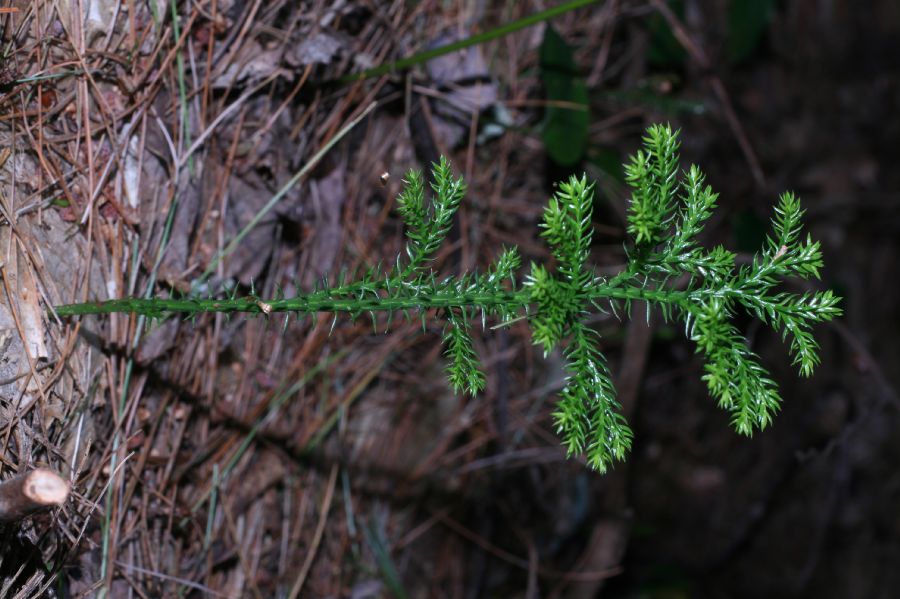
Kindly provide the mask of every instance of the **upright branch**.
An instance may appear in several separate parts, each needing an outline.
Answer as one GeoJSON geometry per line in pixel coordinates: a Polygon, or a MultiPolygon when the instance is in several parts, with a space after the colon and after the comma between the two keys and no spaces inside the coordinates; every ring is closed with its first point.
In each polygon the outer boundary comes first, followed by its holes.
{"type": "Polygon", "coordinates": [[[121,299],[55,307],[58,316],[132,311],[159,319],[175,313],[194,315],[201,312],[294,313],[299,316],[321,312],[369,315],[377,327],[376,313],[386,312],[388,327],[395,314],[442,320],[448,380],[456,392],[475,394],[486,384],[472,341],[472,322],[528,320],[534,343],[548,353],[561,346],[569,375],[553,416],[568,454],[584,454],[589,465],[602,472],[629,453],[633,435],[620,411],[606,359],[600,351],[599,334],[588,325],[591,312],[608,309],[629,314],[634,300],[657,307],[666,320],[678,320],[705,361],[703,379],[720,406],[729,411],[737,432],[747,435],[770,424],[782,401],[776,385],[733,321],[739,309],[751,313],[789,340],[791,354],[800,374],[809,377],[820,360],[811,325],[840,316],[839,298],[828,290],[797,294],[780,288],[785,278],[816,279],[823,264],[819,243],[801,235],[802,208],[794,194],[784,193],[776,206],[770,237],[749,264],[736,267],[735,254],[719,246],[707,250],[698,239],[718,200],[699,168],[693,165],[679,174],[678,132],[658,124],[648,129],[643,146],[624,167],[632,191],[626,227],[631,238],[626,269],[611,279],[597,276],[590,264],[594,188],[583,176],[563,182],[546,206],[540,228],[555,260],[555,268],[532,262],[521,287],[515,280],[521,263],[516,248],[505,249],[488,271],[441,277],[433,267],[434,257],[466,192],[463,180],[454,177],[446,158],[433,166],[433,196],[428,202],[422,173],[409,172],[397,208],[406,225],[407,245],[388,270],[376,265],[355,278],[341,273],[336,280],[287,300],[280,297],[264,301],[252,294],[246,297],[121,299]]]}

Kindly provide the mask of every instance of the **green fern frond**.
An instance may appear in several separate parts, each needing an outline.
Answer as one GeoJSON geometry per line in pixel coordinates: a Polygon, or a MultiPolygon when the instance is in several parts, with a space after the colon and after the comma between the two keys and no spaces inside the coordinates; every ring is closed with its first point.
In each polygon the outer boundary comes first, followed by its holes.
{"type": "Polygon", "coordinates": [[[799,199],[792,193],[788,192],[781,195],[778,204],[775,209],[775,215],[772,220],[774,236],[767,237],[768,249],[773,254],[777,254],[784,247],[788,247],[794,244],[799,237],[802,227],[801,219],[805,211],[801,209],[799,199]]]}
{"type": "Polygon", "coordinates": [[[491,285],[494,288],[498,288],[505,281],[509,281],[512,287],[515,288],[515,274],[521,264],[521,259],[516,247],[504,249],[500,256],[488,271],[486,275],[487,284],[491,285]]]}
{"type": "Polygon", "coordinates": [[[445,158],[433,166],[433,200],[426,202],[423,174],[410,171],[396,208],[406,225],[407,245],[389,270],[376,265],[353,277],[342,271],[331,284],[326,279],[312,291],[285,298],[281,292],[266,302],[254,295],[238,297],[236,287],[226,291],[224,299],[189,297],[144,299],[132,298],[59,306],[54,310],[61,316],[129,311],[160,319],[172,314],[195,315],[204,312],[268,314],[288,311],[300,315],[323,312],[348,314],[352,319],[367,313],[377,329],[377,314],[386,312],[386,329],[396,314],[421,317],[424,332],[428,318],[442,318],[448,381],[455,392],[475,394],[486,386],[474,347],[470,323],[480,316],[483,327],[490,316],[506,323],[520,317],[529,323],[533,342],[547,353],[562,345],[569,375],[552,417],[568,454],[583,454],[591,467],[604,472],[629,452],[633,436],[621,412],[597,333],[587,326],[587,314],[608,306],[617,316],[621,308],[628,316],[635,301],[658,308],[666,320],[680,320],[688,337],[705,360],[703,378],[712,397],[729,413],[735,430],[747,436],[770,425],[782,402],[775,383],[732,320],[743,309],[775,329],[789,345],[793,363],[805,377],[820,363],[819,346],[811,332],[814,325],[840,316],[840,299],[829,290],[798,294],[782,289],[785,280],[819,278],[823,263],[820,244],[802,233],[803,209],[793,193],[782,194],[774,211],[771,233],[750,263],[737,267],[735,254],[720,246],[706,250],[698,239],[718,200],[697,165],[678,175],[678,133],[665,124],[649,127],[642,147],[624,168],[632,191],[626,227],[634,243],[627,247],[628,263],[624,271],[612,278],[597,277],[589,262],[592,240],[593,187],[584,176],[561,183],[544,211],[540,229],[555,259],[556,269],[532,262],[521,288],[515,283],[521,260],[515,248],[506,249],[485,272],[440,277],[433,267],[434,256],[451,228],[453,216],[466,192],[445,158]]]}
{"type": "Polygon", "coordinates": [[[446,355],[449,360],[446,371],[451,386],[456,393],[466,392],[473,396],[484,389],[486,382],[485,376],[478,366],[479,362],[469,331],[469,326],[464,317],[456,315],[451,312],[448,316],[448,322],[444,329],[443,340],[446,347],[446,355]]]}
{"type": "Polygon", "coordinates": [[[445,157],[441,157],[440,162],[433,165],[433,182],[432,187],[436,194],[433,199],[431,213],[425,204],[424,181],[422,173],[411,169],[404,180],[406,186],[398,198],[398,209],[408,228],[408,242],[406,252],[409,261],[397,278],[404,279],[424,269],[444,240],[451,226],[453,217],[465,194],[466,186],[461,178],[454,178],[449,162],[445,157]]]}
{"type": "Polygon", "coordinates": [[[569,379],[561,394],[554,416],[557,428],[569,455],[585,453],[588,465],[603,473],[617,460],[622,460],[630,449],[633,434],[619,411],[620,407],[615,398],[615,390],[604,358],[600,352],[596,333],[581,323],[576,323],[572,328],[569,344],[565,352],[569,379]]]}
{"type": "Polygon", "coordinates": [[[707,361],[703,378],[711,395],[718,401],[719,406],[732,413],[732,422],[739,433],[750,436],[755,428],[763,429],[771,423],[773,415],[779,408],[781,400],[776,387],[769,374],[758,362],[758,358],[748,347],[745,339],[730,322],[732,315],[726,302],[717,297],[707,303],[703,303],[693,309],[693,318],[689,336],[697,345],[697,351],[705,356],[707,361]]]}
{"type": "Polygon", "coordinates": [[[667,255],[677,259],[687,254],[691,255],[696,253],[699,241],[697,237],[702,231],[705,223],[713,213],[719,194],[714,193],[709,185],[705,185],[705,177],[696,165],[691,165],[690,169],[685,174],[685,178],[681,183],[682,191],[678,222],[675,227],[674,234],[667,245],[667,255]]]}
{"type": "Polygon", "coordinates": [[[678,132],[673,132],[669,125],[654,125],[649,127],[644,138],[644,149],[638,150],[629,163],[625,165],[626,180],[633,189],[628,215],[628,232],[634,237],[636,245],[653,245],[662,241],[670,224],[675,204],[675,192],[677,187],[678,149],[680,144],[678,140],[678,132]]]}
{"type": "Polygon", "coordinates": [[[418,249],[426,242],[428,231],[428,219],[424,191],[425,187],[423,175],[420,171],[410,170],[403,182],[404,188],[397,198],[397,208],[405,223],[408,242],[407,254],[410,259],[415,255],[419,253],[418,249]]]}
{"type": "Polygon", "coordinates": [[[568,324],[579,307],[568,286],[552,276],[546,268],[532,263],[532,269],[526,280],[524,288],[529,294],[529,303],[537,304],[537,311],[531,318],[530,324],[534,343],[543,347],[545,357],[564,338],[568,324]]]}

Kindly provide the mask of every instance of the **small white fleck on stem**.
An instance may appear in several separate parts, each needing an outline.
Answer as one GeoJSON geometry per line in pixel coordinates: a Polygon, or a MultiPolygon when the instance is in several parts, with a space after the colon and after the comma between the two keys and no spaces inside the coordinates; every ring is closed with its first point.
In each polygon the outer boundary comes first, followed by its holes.
{"type": "Polygon", "coordinates": [[[273,309],[271,305],[265,302],[258,298],[256,298],[255,301],[256,304],[264,314],[269,315],[273,309]]]}

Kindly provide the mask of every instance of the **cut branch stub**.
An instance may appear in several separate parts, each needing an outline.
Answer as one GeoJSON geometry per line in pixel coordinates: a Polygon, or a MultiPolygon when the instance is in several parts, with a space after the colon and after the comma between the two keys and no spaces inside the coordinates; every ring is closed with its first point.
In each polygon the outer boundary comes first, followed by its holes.
{"type": "Polygon", "coordinates": [[[38,511],[62,505],[68,497],[70,486],[67,481],[51,470],[40,468],[0,483],[0,522],[12,522],[20,520],[38,511]]]}

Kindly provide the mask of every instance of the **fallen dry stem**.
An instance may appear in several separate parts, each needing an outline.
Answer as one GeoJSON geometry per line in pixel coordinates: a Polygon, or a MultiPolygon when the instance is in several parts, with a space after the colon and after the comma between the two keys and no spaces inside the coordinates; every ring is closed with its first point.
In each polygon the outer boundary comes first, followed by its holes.
{"type": "Polygon", "coordinates": [[[68,497],[70,486],[68,482],[51,470],[39,468],[0,483],[0,522],[12,522],[20,520],[38,511],[62,505],[68,497]]]}

